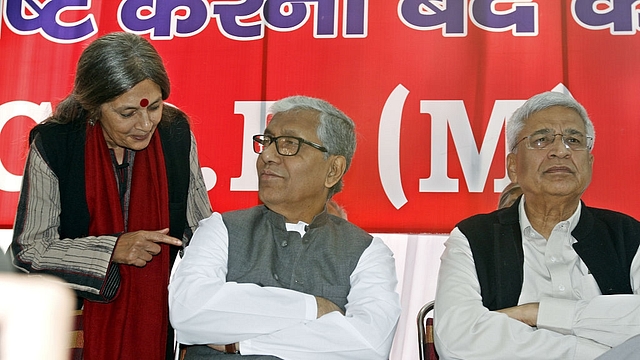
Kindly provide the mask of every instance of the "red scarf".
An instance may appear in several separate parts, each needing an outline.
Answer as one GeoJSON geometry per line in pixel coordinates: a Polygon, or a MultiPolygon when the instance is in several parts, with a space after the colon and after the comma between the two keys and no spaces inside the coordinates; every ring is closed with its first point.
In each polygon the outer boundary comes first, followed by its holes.
{"type": "MultiPolygon", "coordinates": [[[[168,315],[169,246],[161,243],[162,251],[142,268],[129,265],[111,263],[111,266],[119,266],[121,280],[118,293],[113,301],[106,304],[84,300],[84,360],[164,359],[166,350],[168,315]]],[[[85,153],[86,196],[90,215],[89,235],[119,234],[125,231],[123,215],[112,160],[100,125],[88,126],[85,153]]],[[[156,130],[148,147],[136,153],[132,174],[128,232],[140,230],[160,230],[169,226],[168,188],[164,158],[159,134],[156,130]]]]}

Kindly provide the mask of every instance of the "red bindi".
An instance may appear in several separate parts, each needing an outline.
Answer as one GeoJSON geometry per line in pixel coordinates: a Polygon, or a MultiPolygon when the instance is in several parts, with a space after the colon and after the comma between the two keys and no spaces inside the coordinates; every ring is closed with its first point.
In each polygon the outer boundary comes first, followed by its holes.
{"type": "Polygon", "coordinates": [[[142,107],[144,107],[148,106],[149,102],[149,100],[145,98],[144,98],[140,100],[140,106],[142,107]]]}

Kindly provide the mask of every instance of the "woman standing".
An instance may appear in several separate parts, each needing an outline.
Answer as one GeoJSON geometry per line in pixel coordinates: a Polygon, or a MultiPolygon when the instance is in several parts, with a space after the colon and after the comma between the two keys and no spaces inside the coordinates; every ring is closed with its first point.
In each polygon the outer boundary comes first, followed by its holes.
{"type": "Polygon", "coordinates": [[[57,106],[53,115],[30,132],[30,148],[25,170],[11,247],[14,265],[25,272],[51,274],[66,280],[79,296],[78,309],[82,309],[84,352],[84,359],[162,359],[173,355],[173,334],[168,321],[167,288],[171,266],[177,253],[188,241],[199,220],[211,214],[210,204],[198,161],[195,141],[185,113],[164,103],[170,92],[170,83],[160,56],[149,42],[135,34],[113,33],[97,39],[84,50],[79,60],[72,93],[57,106]]]}

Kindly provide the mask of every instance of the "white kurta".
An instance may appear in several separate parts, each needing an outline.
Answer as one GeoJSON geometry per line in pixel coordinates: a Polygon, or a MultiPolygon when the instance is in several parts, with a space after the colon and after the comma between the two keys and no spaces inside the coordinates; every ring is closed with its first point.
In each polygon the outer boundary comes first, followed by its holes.
{"type": "MultiPolygon", "coordinates": [[[[201,221],[169,285],[171,322],[177,332],[177,341],[186,344],[225,344],[239,342],[242,355],[258,354],[275,356],[285,359],[372,359],[387,359],[389,354],[400,312],[399,296],[395,291],[397,283],[393,254],[380,238],[374,238],[370,246],[363,252],[355,269],[350,278],[351,289],[347,298],[346,315],[334,311],[316,320],[317,306],[315,296],[283,288],[263,287],[254,284],[226,282],[228,251],[228,232],[220,214],[215,212],[210,218],[201,221]]],[[[288,224],[290,230],[303,232],[305,223],[300,226],[288,224]]]]}
{"type": "Polygon", "coordinates": [[[489,360],[506,359],[592,359],[640,332],[640,260],[637,253],[632,262],[630,277],[634,295],[602,295],[596,281],[571,245],[577,241],[570,235],[580,217],[581,206],[567,221],[557,223],[548,241],[534,230],[526,216],[523,199],[520,204],[519,212],[524,254],[524,281],[518,304],[539,302],[538,327],[531,327],[504,314],[488,310],[483,306],[479,283],[470,247],[467,239],[458,228],[454,229],[445,244],[446,249],[442,256],[436,295],[435,322],[436,332],[435,342],[441,359],[485,359],[489,360]]]}

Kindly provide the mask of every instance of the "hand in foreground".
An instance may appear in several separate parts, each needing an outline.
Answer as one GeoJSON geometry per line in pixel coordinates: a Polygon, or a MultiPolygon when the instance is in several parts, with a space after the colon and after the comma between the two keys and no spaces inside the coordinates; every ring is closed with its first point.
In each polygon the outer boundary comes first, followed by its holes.
{"type": "Polygon", "coordinates": [[[539,303],[529,303],[503,309],[497,311],[505,314],[512,318],[522,322],[530,326],[537,326],[537,319],[538,315],[539,303]]]}
{"type": "Polygon", "coordinates": [[[336,305],[336,304],[325,298],[317,296],[315,296],[317,303],[317,318],[319,318],[324,315],[331,312],[336,311],[340,312],[343,316],[345,314],[344,313],[341,308],[336,305]]]}
{"type": "Polygon", "coordinates": [[[113,262],[143,267],[156,255],[162,250],[158,243],[165,243],[170,245],[181,246],[183,241],[173,237],[168,236],[169,228],[155,231],[146,231],[142,230],[123,234],[117,240],[112,257],[113,262]]]}

